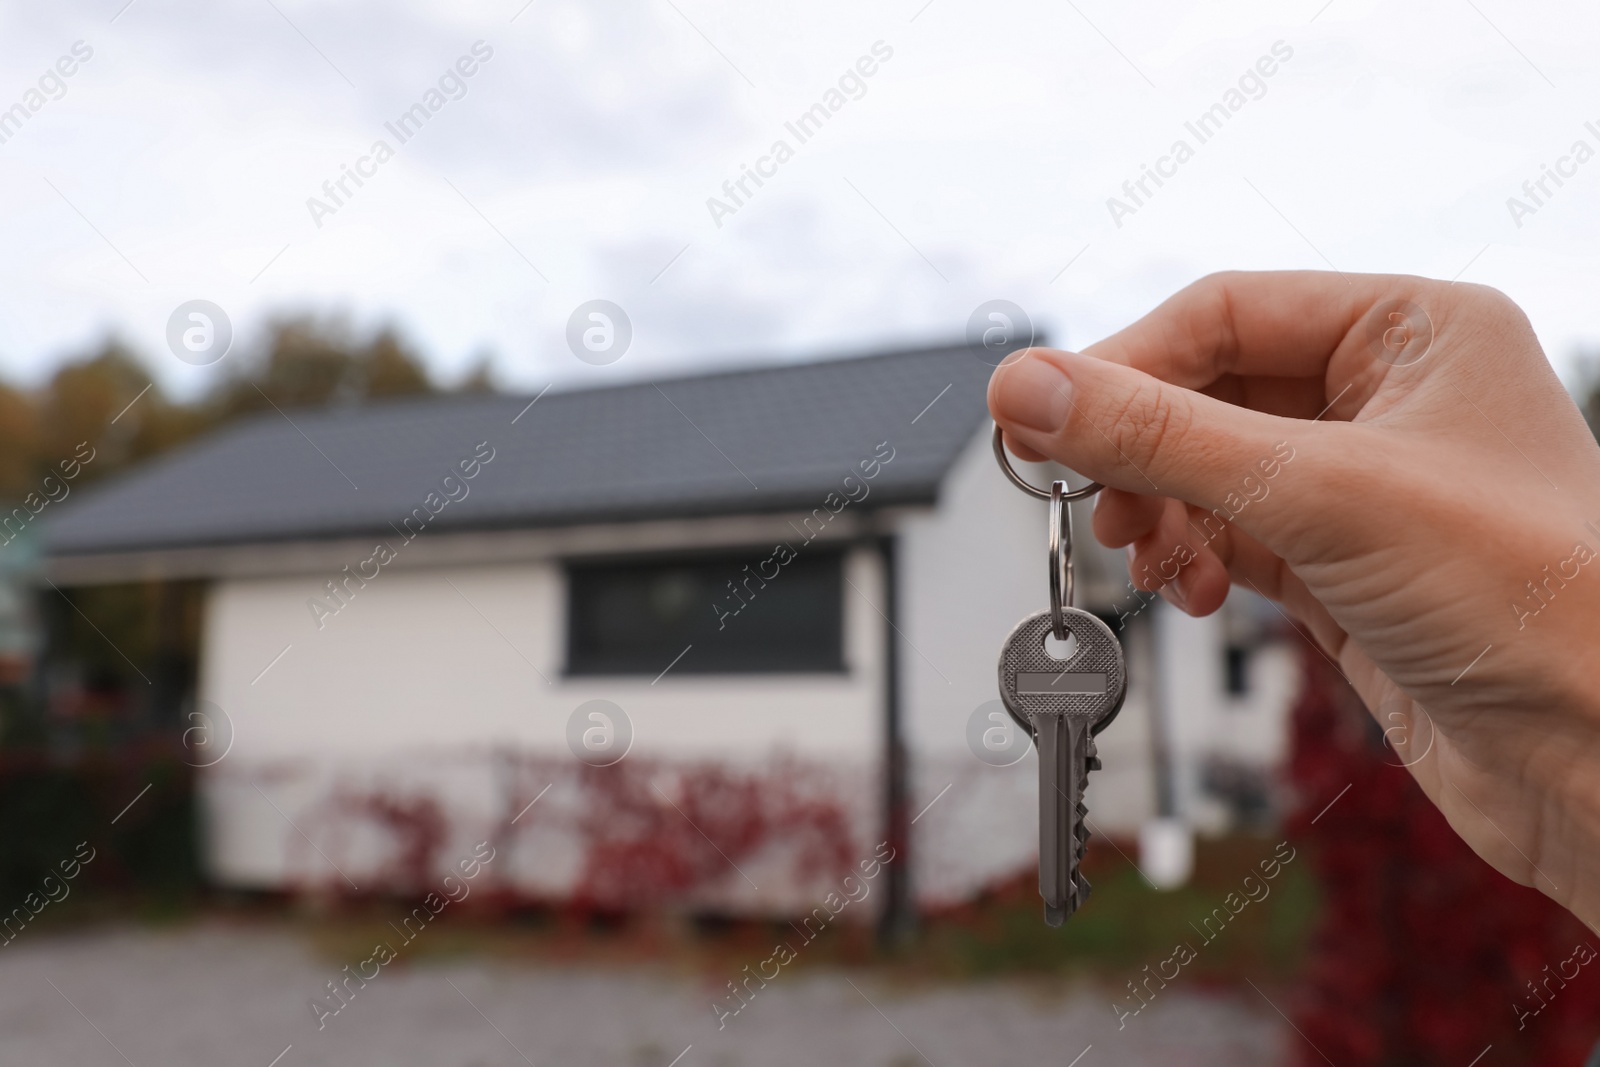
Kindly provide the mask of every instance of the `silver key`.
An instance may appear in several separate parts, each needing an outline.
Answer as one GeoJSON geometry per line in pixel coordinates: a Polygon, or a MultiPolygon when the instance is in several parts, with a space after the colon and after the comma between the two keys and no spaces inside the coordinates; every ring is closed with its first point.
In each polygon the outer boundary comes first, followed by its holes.
{"type": "Polygon", "coordinates": [[[1020,727],[1032,735],[1039,757],[1040,894],[1044,898],[1046,923],[1057,927],[1086,901],[1090,888],[1079,869],[1088,836],[1083,799],[1088,771],[1100,768],[1092,736],[1108,725],[1122,705],[1126,688],[1126,670],[1122,647],[1110,629],[1091,613],[1064,606],[1061,611],[1065,628],[1076,639],[1076,647],[1066,660],[1057,659],[1044,649],[1044,640],[1052,631],[1052,612],[1044,611],[1027,617],[1015,627],[1002,648],[998,668],[1001,700],[1020,727]]]}

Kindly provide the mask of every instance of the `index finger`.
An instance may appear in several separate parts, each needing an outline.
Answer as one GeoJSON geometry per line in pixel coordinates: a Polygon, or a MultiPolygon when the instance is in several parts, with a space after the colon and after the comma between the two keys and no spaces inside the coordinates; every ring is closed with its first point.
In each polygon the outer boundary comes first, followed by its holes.
{"type": "Polygon", "coordinates": [[[1339,343],[1381,302],[1418,298],[1433,281],[1406,275],[1350,275],[1311,271],[1279,272],[1228,272],[1210,275],[1186,287],[1133,324],[1082,351],[1087,355],[1128,366],[1182,387],[1200,389],[1226,375],[1321,379],[1339,343]]]}

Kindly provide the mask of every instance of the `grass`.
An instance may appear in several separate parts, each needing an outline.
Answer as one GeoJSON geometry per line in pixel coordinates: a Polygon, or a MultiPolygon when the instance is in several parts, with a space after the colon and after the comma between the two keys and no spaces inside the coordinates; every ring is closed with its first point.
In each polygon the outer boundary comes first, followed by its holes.
{"type": "Polygon", "coordinates": [[[790,922],[668,912],[604,914],[554,906],[485,907],[480,898],[449,907],[407,945],[395,930],[410,909],[396,900],[314,902],[226,893],[163,895],[77,894],[39,916],[38,926],[54,931],[125,922],[167,927],[205,919],[299,933],[334,968],[367,959],[380,941],[396,946],[402,967],[465,958],[548,965],[646,966],[721,982],[769,958],[780,941],[799,950],[784,970],[869,966],[909,983],[1016,979],[1099,980],[1118,986],[1169,959],[1180,942],[1195,953],[1182,969],[1188,980],[1225,984],[1286,978],[1300,967],[1318,907],[1317,888],[1303,854],[1283,866],[1262,899],[1247,903],[1220,928],[1214,919],[1207,935],[1200,929],[1231,892],[1238,908],[1247,875],[1255,875],[1252,890],[1261,897],[1259,863],[1274,856],[1274,839],[1237,837],[1198,843],[1194,876],[1174,891],[1155,891],[1115,845],[1093,838],[1084,871],[1094,885],[1091,901],[1059,929],[1045,926],[1034,871],[1022,872],[970,902],[925,914],[910,941],[893,952],[883,950],[866,924],[840,922],[807,943],[790,922]]]}
{"type": "MultiPolygon", "coordinates": [[[[1155,891],[1123,855],[1106,842],[1092,843],[1084,871],[1095,887],[1089,903],[1059,929],[1045,926],[1032,872],[1022,873],[968,903],[924,915],[915,936],[895,952],[882,951],[868,927],[841,923],[807,943],[788,922],[667,913],[599,914],[560,908],[448,910],[400,952],[409,964],[466,957],[544,964],[642,965],[725,977],[771,956],[779,941],[799,949],[786,969],[869,965],[914,982],[1017,978],[1100,978],[1120,983],[1169,958],[1181,942],[1195,953],[1182,971],[1192,979],[1229,984],[1251,977],[1268,980],[1290,976],[1301,964],[1318,905],[1316,886],[1302,854],[1284,866],[1272,881],[1262,880],[1257,864],[1272,857],[1275,839],[1237,837],[1198,843],[1195,875],[1182,889],[1155,891]],[[1246,879],[1259,900],[1242,904],[1246,879]],[[1220,907],[1228,921],[1204,921],[1220,907]],[[1235,915],[1223,903],[1234,892],[1235,915]]],[[[400,945],[393,926],[406,911],[400,904],[341,905],[318,915],[301,909],[293,916],[319,953],[340,964],[366,958],[379,940],[400,945]]],[[[281,921],[282,905],[268,905],[233,914],[281,921]]]]}
{"type": "Polygon", "coordinates": [[[1195,954],[1184,973],[1234,981],[1245,975],[1284,975],[1299,966],[1318,906],[1315,882],[1301,857],[1281,867],[1276,878],[1265,882],[1256,864],[1273,856],[1274,841],[1249,837],[1200,843],[1194,877],[1179,890],[1156,891],[1126,859],[1107,848],[1092,849],[1084,870],[1094,887],[1090,901],[1061,928],[1046,927],[1031,874],[999,887],[975,902],[929,918],[912,953],[923,968],[960,977],[1019,974],[1130,973],[1172,957],[1178,944],[1186,945],[1195,954]],[[1254,876],[1248,887],[1260,900],[1249,901],[1243,888],[1245,876],[1254,876]],[[1237,915],[1223,903],[1232,892],[1237,915]]]}

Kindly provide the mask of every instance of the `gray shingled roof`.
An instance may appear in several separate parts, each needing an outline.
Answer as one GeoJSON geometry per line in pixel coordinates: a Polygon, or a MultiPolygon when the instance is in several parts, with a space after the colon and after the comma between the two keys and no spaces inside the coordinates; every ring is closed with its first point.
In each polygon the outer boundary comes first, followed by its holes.
{"type": "Polygon", "coordinates": [[[378,533],[409,514],[478,443],[487,440],[497,452],[461,502],[447,505],[428,528],[464,530],[814,508],[882,440],[897,452],[873,484],[869,505],[931,502],[950,466],[986,417],[984,395],[990,369],[962,346],[736,371],[570,392],[550,391],[524,412],[531,397],[448,397],[256,416],[72,497],[46,525],[46,549],[54,557],[378,533]]]}

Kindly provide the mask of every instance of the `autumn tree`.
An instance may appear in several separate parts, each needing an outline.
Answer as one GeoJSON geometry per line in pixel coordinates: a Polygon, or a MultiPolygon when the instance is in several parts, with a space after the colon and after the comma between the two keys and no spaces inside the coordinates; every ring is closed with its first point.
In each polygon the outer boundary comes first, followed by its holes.
{"type": "Polygon", "coordinates": [[[210,401],[221,419],[274,407],[281,409],[355,403],[376,399],[423,395],[437,391],[417,356],[408,349],[393,328],[384,327],[365,340],[354,338],[343,324],[303,317],[278,321],[271,328],[264,348],[234,364],[234,374],[219,387],[210,401]]]}

